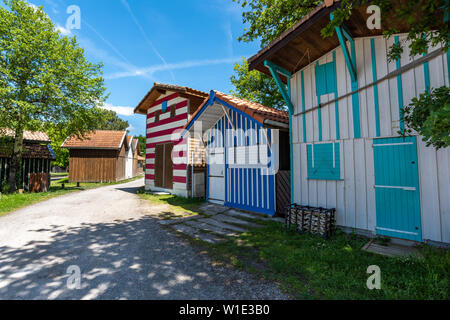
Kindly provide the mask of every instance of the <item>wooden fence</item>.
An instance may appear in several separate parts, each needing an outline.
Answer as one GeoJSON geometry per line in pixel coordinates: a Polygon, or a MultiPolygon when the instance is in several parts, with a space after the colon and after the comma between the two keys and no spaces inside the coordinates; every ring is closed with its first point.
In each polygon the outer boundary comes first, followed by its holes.
{"type": "MultiPolygon", "coordinates": [[[[47,190],[50,186],[50,181],[51,159],[30,159],[26,158],[22,160],[22,169],[20,173],[19,188],[23,189],[27,191],[38,192],[47,190]],[[43,180],[41,179],[47,179],[46,185],[43,180]],[[38,189],[37,185],[41,186],[38,189]]],[[[0,193],[4,184],[7,183],[9,175],[11,163],[11,158],[0,158],[0,193]]]]}
{"type": "Polygon", "coordinates": [[[290,175],[290,171],[279,171],[276,175],[276,211],[277,215],[284,216],[285,214],[285,207],[291,204],[291,190],[290,175]]]}

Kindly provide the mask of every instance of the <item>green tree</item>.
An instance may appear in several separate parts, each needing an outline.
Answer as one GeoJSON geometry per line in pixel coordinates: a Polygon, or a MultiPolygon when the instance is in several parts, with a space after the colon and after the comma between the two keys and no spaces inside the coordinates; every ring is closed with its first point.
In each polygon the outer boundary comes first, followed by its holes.
{"type": "Polygon", "coordinates": [[[236,63],[234,67],[235,74],[230,79],[235,88],[231,93],[236,96],[247,100],[259,103],[263,105],[279,109],[285,109],[284,102],[280,92],[279,91],[274,80],[270,77],[255,70],[249,72],[247,60],[243,59],[242,64],[236,63]]]}
{"type": "Polygon", "coordinates": [[[128,122],[119,118],[116,112],[111,110],[106,110],[102,109],[100,112],[101,114],[101,118],[95,129],[100,130],[116,130],[118,131],[127,130],[130,126],[128,122]]]}
{"type": "MultiPolygon", "coordinates": [[[[445,15],[449,12],[449,0],[410,0],[406,1],[390,0],[341,0],[339,8],[333,12],[334,18],[322,31],[322,36],[326,38],[334,34],[334,27],[340,25],[351,17],[351,10],[370,3],[379,6],[381,10],[382,24],[385,28],[384,35],[388,37],[399,32],[397,25],[409,24],[408,40],[411,56],[426,53],[429,46],[440,44],[447,50],[450,39],[450,25],[442,23],[445,15]]],[[[244,24],[250,25],[244,28],[244,34],[238,38],[239,41],[248,42],[259,40],[262,48],[266,46],[287,30],[323,1],[305,0],[233,0],[246,9],[242,15],[244,24]]],[[[392,47],[389,55],[392,60],[400,56],[405,44],[399,44],[392,47]]]]}
{"type": "Polygon", "coordinates": [[[140,155],[143,156],[145,155],[146,149],[146,138],[147,137],[140,135],[136,137],[138,139],[140,147],[140,151],[141,151],[140,155]]]}
{"type": "MultiPolygon", "coordinates": [[[[334,11],[334,18],[321,32],[324,40],[334,34],[335,27],[340,25],[350,18],[352,10],[369,3],[380,7],[384,36],[388,38],[399,32],[398,25],[409,25],[406,39],[411,57],[427,53],[429,47],[440,45],[448,52],[450,40],[449,0],[410,0],[406,1],[390,0],[341,0],[339,8],[334,11]],[[444,19],[448,23],[443,23],[444,19]]],[[[287,30],[323,1],[303,0],[232,0],[242,6],[245,10],[242,15],[244,24],[248,24],[239,40],[245,42],[260,41],[261,47],[265,47],[287,30]]],[[[426,93],[414,101],[412,105],[405,107],[405,122],[413,129],[423,135],[428,143],[438,148],[448,145],[448,92],[445,86],[432,92],[426,93]],[[446,99],[447,103],[441,103],[446,99]]],[[[245,69],[245,65],[235,68],[237,74],[232,77],[232,82],[235,86],[235,92],[243,94],[251,100],[259,102],[258,97],[272,94],[272,87],[256,86],[250,85],[247,79],[251,78],[250,71],[245,69]],[[255,92],[261,90],[265,92],[255,92]]],[[[392,45],[388,52],[388,59],[392,61],[399,58],[405,49],[405,43],[400,43],[392,45]]],[[[280,104],[282,97],[278,97],[280,104]]]]}
{"type": "Polygon", "coordinates": [[[23,151],[23,130],[36,130],[42,126],[42,122],[51,123],[57,127],[63,127],[71,134],[82,136],[88,131],[96,128],[101,112],[97,106],[105,101],[105,92],[104,81],[102,77],[102,64],[93,64],[86,60],[83,49],[79,47],[75,37],[69,38],[60,34],[42,8],[36,8],[21,0],[5,0],[6,7],[0,9],[0,127],[13,129],[15,133],[11,168],[8,182],[12,191],[16,191],[23,151]]]}
{"type": "MultiPolygon", "coordinates": [[[[41,130],[47,133],[52,142],[51,145],[56,157],[56,161],[52,164],[64,168],[69,166],[69,150],[60,147],[71,133],[70,129],[66,128],[66,124],[55,124],[51,122],[47,122],[42,124],[41,130]]],[[[97,110],[99,115],[97,123],[93,129],[98,130],[116,130],[120,131],[129,129],[129,123],[119,118],[116,112],[108,110],[101,109],[97,110]]]]}
{"type": "Polygon", "coordinates": [[[424,137],[423,139],[427,144],[427,146],[433,146],[437,149],[449,147],[450,145],[450,88],[445,86],[427,91],[418,98],[413,98],[411,104],[403,109],[404,120],[406,128],[405,134],[412,134],[414,130],[424,137]]]}

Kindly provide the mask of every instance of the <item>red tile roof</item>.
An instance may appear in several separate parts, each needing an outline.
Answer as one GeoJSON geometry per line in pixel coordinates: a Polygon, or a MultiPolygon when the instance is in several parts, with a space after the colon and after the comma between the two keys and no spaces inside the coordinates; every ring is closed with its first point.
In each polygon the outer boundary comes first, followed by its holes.
{"type": "MultiPolygon", "coordinates": [[[[47,134],[46,133],[37,131],[35,132],[25,130],[23,134],[23,138],[25,141],[36,142],[46,143],[50,143],[51,141],[47,134]]],[[[0,129],[0,136],[6,136],[13,137],[16,135],[15,134],[14,130],[10,129],[0,129]]]]}
{"type": "Polygon", "coordinates": [[[220,99],[226,102],[236,108],[247,114],[263,125],[265,120],[270,120],[279,122],[289,124],[289,116],[288,112],[265,106],[261,104],[253,102],[230,95],[222,93],[218,91],[214,91],[216,96],[220,99]]]}
{"type": "MultiPolygon", "coordinates": [[[[230,95],[214,90],[215,97],[216,97],[232,106],[241,111],[247,114],[258,122],[264,125],[266,120],[269,120],[289,125],[289,116],[288,112],[269,107],[263,105],[230,95]]],[[[208,97],[193,115],[190,121],[186,124],[185,128],[187,128],[190,124],[196,117],[201,111],[204,106],[209,101],[208,97]]]]}
{"type": "Polygon", "coordinates": [[[75,136],[68,137],[62,146],[63,148],[74,149],[112,149],[117,150],[121,148],[125,140],[127,132],[125,131],[113,131],[100,130],[89,133],[84,139],[80,139],[75,136]]]}
{"type": "Polygon", "coordinates": [[[134,112],[135,113],[145,114],[149,107],[156,101],[157,101],[162,94],[162,92],[169,91],[178,93],[183,94],[188,96],[202,99],[207,98],[208,94],[204,92],[198,90],[183,86],[174,85],[158,83],[155,82],[153,87],[146,95],[141,101],[135,109],[134,112]]]}

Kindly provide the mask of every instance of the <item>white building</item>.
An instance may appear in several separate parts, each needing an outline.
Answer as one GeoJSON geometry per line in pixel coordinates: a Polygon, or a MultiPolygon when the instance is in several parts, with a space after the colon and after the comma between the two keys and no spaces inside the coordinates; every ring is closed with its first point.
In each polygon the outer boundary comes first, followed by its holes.
{"type": "Polygon", "coordinates": [[[352,17],[336,30],[336,35],[324,40],[320,34],[321,29],[327,25],[332,17],[332,13],[339,4],[335,1],[326,1],[267,47],[249,60],[249,67],[273,76],[277,81],[291,110],[291,132],[293,195],[293,202],[298,204],[337,209],[337,224],[345,228],[372,235],[381,235],[423,242],[450,243],[450,148],[436,150],[432,147],[427,147],[420,136],[403,137],[400,133],[404,128],[400,110],[427,89],[449,85],[449,55],[439,47],[430,48],[427,55],[410,58],[407,44],[400,60],[389,62],[386,54],[394,42],[406,41],[406,33],[398,34],[387,40],[381,35],[382,30],[369,30],[366,25],[367,15],[365,8],[353,12],[352,17]]]}

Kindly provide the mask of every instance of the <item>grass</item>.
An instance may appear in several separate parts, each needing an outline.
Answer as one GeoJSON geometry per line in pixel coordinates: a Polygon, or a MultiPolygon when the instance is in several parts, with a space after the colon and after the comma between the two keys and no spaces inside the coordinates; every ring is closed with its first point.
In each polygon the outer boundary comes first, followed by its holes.
{"type": "Polygon", "coordinates": [[[146,193],[144,187],[137,193],[141,198],[147,201],[154,205],[168,205],[168,212],[162,212],[161,217],[169,219],[174,217],[198,215],[199,214],[196,210],[200,205],[204,203],[204,200],[200,199],[185,198],[174,195],[157,195],[146,193]]]}
{"type": "Polygon", "coordinates": [[[362,251],[361,249],[368,239],[360,236],[345,234],[341,232],[329,240],[314,236],[286,232],[282,223],[272,222],[263,222],[265,227],[241,234],[238,238],[219,244],[204,244],[212,257],[219,262],[229,264],[257,274],[257,275],[280,283],[282,289],[296,299],[450,299],[450,276],[450,253],[446,250],[423,246],[424,259],[412,258],[389,258],[362,251]],[[381,290],[369,290],[366,285],[368,277],[367,270],[370,265],[378,265],[381,270],[381,290]]]}
{"type": "Polygon", "coordinates": [[[51,173],[52,178],[53,177],[57,177],[61,176],[64,177],[69,175],[69,173],[51,173]]]}
{"type": "Polygon", "coordinates": [[[121,184],[137,180],[142,178],[142,175],[134,178],[118,182],[106,183],[81,183],[79,188],[75,183],[68,183],[68,178],[64,178],[58,181],[52,181],[49,192],[35,193],[25,193],[21,194],[17,193],[11,194],[2,194],[0,202],[0,217],[14,211],[33,204],[66,194],[73,192],[87,190],[110,185],[121,184]],[[61,189],[64,182],[65,188],[61,189]]]}

